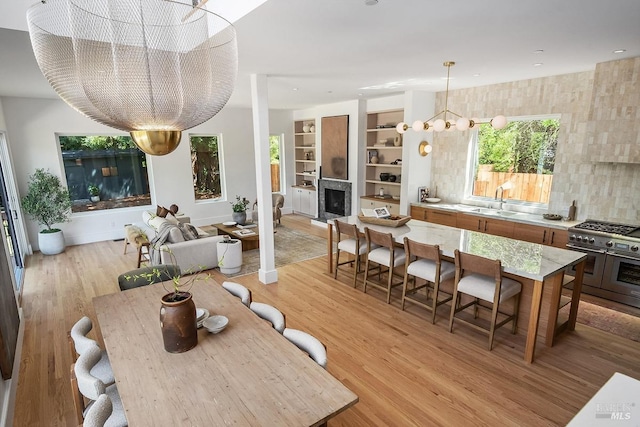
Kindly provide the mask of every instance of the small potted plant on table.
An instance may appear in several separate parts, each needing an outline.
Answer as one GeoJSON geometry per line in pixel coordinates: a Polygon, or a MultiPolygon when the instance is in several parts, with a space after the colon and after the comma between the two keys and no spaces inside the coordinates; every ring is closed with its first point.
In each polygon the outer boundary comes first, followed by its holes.
{"type": "Polygon", "coordinates": [[[232,216],[232,220],[239,224],[246,224],[246,213],[247,207],[250,202],[246,198],[236,195],[236,202],[230,202],[232,206],[233,212],[232,216]]]}

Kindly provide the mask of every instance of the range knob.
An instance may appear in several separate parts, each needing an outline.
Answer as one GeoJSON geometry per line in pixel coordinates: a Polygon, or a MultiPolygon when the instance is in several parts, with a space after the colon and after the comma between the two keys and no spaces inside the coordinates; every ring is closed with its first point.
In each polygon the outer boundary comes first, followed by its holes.
{"type": "Polygon", "coordinates": [[[612,241],[608,241],[607,243],[606,241],[606,245],[607,247],[611,247],[613,246],[613,242],[612,241]]]}
{"type": "Polygon", "coordinates": [[[572,241],[577,239],[576,235],[571,235],[569,238],[569,240],[573,240],[572,241]]]}
{"type": "Polygon", "coordinates": [[[630,247],[631,251],[636,252],[640,249],[639,248],[637,245],[634,245],[630,247]]]}
{"type": "Polygon", "coordinates": [[[595,243],[595,239],[593,237],[588,239],[589,243],[593,244],[595,243]]]}
{"type": "Polygon", "coordinates": [[[576,239],[578,242],[582,242],[583,238],[582,236],[577,236],[576,239]]]}

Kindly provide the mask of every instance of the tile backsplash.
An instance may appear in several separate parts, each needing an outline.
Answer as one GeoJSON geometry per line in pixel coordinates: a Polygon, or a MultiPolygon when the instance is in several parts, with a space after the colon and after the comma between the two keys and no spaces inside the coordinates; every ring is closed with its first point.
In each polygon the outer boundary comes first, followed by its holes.
{"type": "MultiPolygon", "coordinates": [[[[640,224],[640,163],[601,163],[600,150],[611,148],[602,142],[605,138],[595,132],[606,132],[605,123],[595,123],[591,117],[593,99],[595,70],[585,72],[465,89],[449,91],[449,107],[454,111],[470,117],[486,118],[501,114],[507,116],[560,115],[560,131],[549,208],[549,213],[558,213],[566,216],[573,200],[577,201],[577,219],[583,220],[587,218],[635,224],[640,224]]],[[[468,154],[469,132],[443,132],[433,134],[433,153],[431,182],[438,186],[438,194],[448,202],[461,202],[464,193],[466,164],[468,154]]],[[[640,61],[631,59],[618,61],[607,69],[636,78],[640,73],[640,61]]],[[[444,93],[437,93],[436,111],[442,111],[445,99],[444,93]]],[[[624,100],[639,99],[640,93],[624,93],[624,100]]],[[[638,84],[624,85],[626,90],[638,92],[638,84]]],[[[620,114],[628,114],[629,107],[620,108],[620,114]]],[[[615,126],[615,120],[611,120],[609,126],[615,126]]],[[[632,140],[632,150],[638,148],[632,140]]]]}

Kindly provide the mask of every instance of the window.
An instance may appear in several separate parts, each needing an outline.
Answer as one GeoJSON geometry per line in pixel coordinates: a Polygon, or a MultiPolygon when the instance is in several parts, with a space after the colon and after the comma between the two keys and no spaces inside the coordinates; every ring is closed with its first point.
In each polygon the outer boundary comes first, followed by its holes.
{"type": "Polygon", "coordinates": [[[220,168],[219,149],[220,135],[190,135],[191,159],[194,193],[196,200],[221,199],[222,195],[222,178],[220,168]]]}
{"type": "Polygon", "coordinates": [[[280,159],[281,147],[281,137],[278,135],[270,135],[269,139],[270,149],[271,180],[271,192],[280,192],[282,179],[284,173],[280,159]]]}
{"type": "Polygon", "coordinates": [[[483,125],[472,135],[471,148],[472,155],[468,172],[466,197],[474,199],[495,199],[501,189],[503,199],[531,204],[548,204],[552,182],[559,128],[559,118],[544,117],[512,119],[503,130],[495,130],[488,124],[483,125]]]}
{"type": "Polygon", "coordinates": [[[151,201],[145,154],[137,148],[129,136],[80,136],[58,135],[68,189],[72,198],[72,212],[79,212],[151,205],[151,201]]]}

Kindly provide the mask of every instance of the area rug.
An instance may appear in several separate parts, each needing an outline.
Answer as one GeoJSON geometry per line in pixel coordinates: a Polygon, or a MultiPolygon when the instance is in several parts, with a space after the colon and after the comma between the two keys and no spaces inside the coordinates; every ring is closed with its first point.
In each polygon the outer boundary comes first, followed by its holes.
{"type": "MultiPolygon", "coordinates": [[[[306,260],[326,255],[327,251],[326,244],[326,240],[315,236],[309,235],[303,232],[294,230],[283,225],[279,225],[274,229],[275,263],[276,268],[281,266],[306,260]]],[[[253,273],[258,271],[260,267],[260,248],[243,252],[243,264],[240,272],[235,274],[225,275],[228,277],[235,277],[253,273]]],[[[202,227],[206,232],[211,232],[210,228],[202,227]]]]}
{"type": "Polygon", "coordinates": [[[640,342],[640,317],[635,316],[617,311],[584,301],[580,301],[578,312],[577,321],[579,323],[639,342],[640,342]]]}

